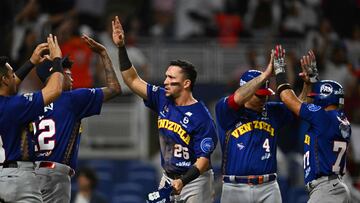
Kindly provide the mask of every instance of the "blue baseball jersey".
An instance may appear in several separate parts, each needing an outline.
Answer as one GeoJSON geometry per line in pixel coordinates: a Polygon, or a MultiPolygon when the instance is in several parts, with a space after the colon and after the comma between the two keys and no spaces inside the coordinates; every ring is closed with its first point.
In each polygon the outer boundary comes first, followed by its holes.
{"type": "Polygon", "coordinates": [[[300,110],[300,117],[311,125],[304,136],[304,173],[305,183],[307,183],[322,176],[328,176],[334,174],[344,175],[346,159],[346,154],[351,134],[351,126],[343,111],[337,110],[325,111],[322,107],[312,104],[303,103],[300,110]]]}
{"type": "Polygon", "coordinates": [[[226,97],[219,100],[216,106],[216,117],[219,139],[221,146],[223,156],[222,163],[222,167],[223,175],[235,175],[239,176],[258,175],[273,173],[277,172],[276,153],[277,131],[283,126],[294,119],[294,115],[289,111],[283,103],[277,102],[267,102],[262,113],[260,113],[244,107],[234,106],[229,103],[229,97],[226,97]]]}
{"type": "Polygon", "coordinates": [[[39,115],[43,113],[44,105],[43,97],[41,91],[40,92],[23,94],[24,95],[8,96],[0,96],[0,163],[3,163],[5,161],[14,161],[29,160],[28,146],[27,144],[28,140],[26,136],[25,128],[29,122],[35,119],[39,115]]]}
{"type": "Polygon", "coordinates": [[[63,92],[57,100],[49,105],[44,107],[44,114],[39,116],[31,125],[32,127],[31,132],[34,144],[32,146],[35,156],[35,161],[51,161],[66,164],[73,168],[76,168],[77,157],[79,148],[81,130],[81,119],[94,115],[96,115],[100,113],[103,101],[103,93],[101,89],[78,89],[76,90],[63,92]]]}
{"type": "Polygon", "coordinates": [[[161,163],[164,170],[170,173],[176,173],[181,174],[185,172],[195,163],[197,158],[202,157],[209,158],[217,143],[217,139],[214,121],[213,120],[208,110],[202,102],[197,102],[191,105],[185,106],[176,106],[171,98],[166,97],[164,89],[157,86],[149,85],[147,87],[147,100],[144,100],[145,105],[154,111],[158,114],[158,124],[161,155],[161,163]]]}

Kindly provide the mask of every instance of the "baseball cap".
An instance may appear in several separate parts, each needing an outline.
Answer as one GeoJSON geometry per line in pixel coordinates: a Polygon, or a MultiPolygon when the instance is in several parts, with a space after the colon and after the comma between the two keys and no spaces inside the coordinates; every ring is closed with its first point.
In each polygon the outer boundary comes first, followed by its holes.
{"type": "MultiPolygon", "coordinates": [[[[45,83],[48,78],[51,74],[51,70],[53,65],[53,62],[49,60],[46,59],[36,67],[36,72],[40,80],[44,83],[45,83]]],[[[66,57],[61,58],[61,61],[63,68],[71,68],[73,64],[73,61],[70,60],[68,56],[64,56],[66,57]]]]}
{"type": "MultiPolygon", "coordinates": [[[[239,83],[240,87],[244,85],[251,80],[259,76],[262,72],[257,70],[248,70],[241,76],[240,81],[239,83]]],[[[264,96],[274,95],[276,93],[270,88],[269,87],[269,81],[267,80],[256,92],[255,94],[259,95],[264,96]]]]}

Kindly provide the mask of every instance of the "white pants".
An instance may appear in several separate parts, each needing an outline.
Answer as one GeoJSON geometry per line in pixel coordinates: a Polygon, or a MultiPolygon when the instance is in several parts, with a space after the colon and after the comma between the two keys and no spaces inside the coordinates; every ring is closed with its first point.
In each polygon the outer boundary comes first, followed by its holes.
{"type": "MultiPolygon", "coordinates": [[[[176,195],[172,198],[174,203],[212,203],[214,200],[214,192],[213,188],[214,174],[212,170],[208,170],[201,175],[197,178],[186,185],[183,188],[180,194],[181,195],[176,195]]],[[[171,182],[173,179],[170,178],[164,174],[163,173],[159,187],[160,188],[161,188],[165,185],[165,181],[168,180],[171,182]]]]}

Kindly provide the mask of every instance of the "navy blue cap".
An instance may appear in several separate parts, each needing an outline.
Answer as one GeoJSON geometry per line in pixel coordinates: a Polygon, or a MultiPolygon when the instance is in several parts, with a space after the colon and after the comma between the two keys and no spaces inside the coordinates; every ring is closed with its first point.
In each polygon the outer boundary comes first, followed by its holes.
{"type": "MultiPolygon", "coordinates": [[[[46,59],[36,67],[36,72],[40,80],[44,83],[45,83],[48,78],[51,74],[51,70],[53,65],[53,62],[49,60],[46,59]]],[[[71,68],[73,64],[73,61],[70,60],[68,56],[66,56],[62,58],[61,61],[63,68],[71,68]]]]}
{"type": "MultiPolygon", "coordinates": [[[[239,84],[241,86],[245,85],[246,83],[262,74],[262,72],[257,70],[248,70],[241,76],[239,84]]],[[[273,90],[267,86],[269,86],[269,81],[266,81],[256,92],[257,95],[262,95],[266,96],[269,95],[273,95],[275,94],[273,90]]]]}

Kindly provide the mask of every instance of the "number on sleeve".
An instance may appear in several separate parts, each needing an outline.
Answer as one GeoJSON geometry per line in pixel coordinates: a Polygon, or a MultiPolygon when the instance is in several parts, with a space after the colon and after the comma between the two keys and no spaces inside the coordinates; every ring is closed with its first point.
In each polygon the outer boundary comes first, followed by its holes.
{"type": "MultiPolygon", "coordinates": [[[[38,142],[40,150],[47,150],[49,151],[54,149],[55,145],[55,140],[48,140],[54,136],[56,131],[55,124],[54,120],[50,119],[43,119],[45,120],[41,120],[38,126],[39,131],[40,130],[44,130],[38,136],[38,142]],[[45,129],[48,128],[47,130],[45,129]]],[[[36,128],[34,128],[34,133],[36,133],[36,128]]],[[[37,151],[37,148],[35,148],[35,151],[37,151]]]]}
{"type": "Polygon", "coordinates": [[[183,147],[183,146],[179,144],[175,144],[174,147],[174,157],[183,158],[186,160],[188,160],[190,158],[188,149],[187,147],[183,147]]]}
{"type": "Polygon", "coordinates": [[[335,163],[332,167],[332,171],[336,173],[339,173],[340,171],[340,164],[343,157],[345,153],[347,147],[347,143],[346,142],[338,141],[334,141],[333,151],[335,152],[339,152],[335,163]]]}
{"type": "Polygon", "coordinates": [[[264,148],[266,152],[270,152],[270,149],[269,140],[267,137],[263,144],[263,148],[264,148]]]}
{"type": "Polygon", "coordinates": [[[309,160],[310,158],[310,151],[307,151],[304,155],[304,169],[305,169],[309,166],[310,162],[309,160]]]}
{"type": "Polygon", "coordinates": [[[3,163],[5,160],[5,149],[1,146],[3,146],[2,138],[0,135],[0,163],[3,163]]]}

